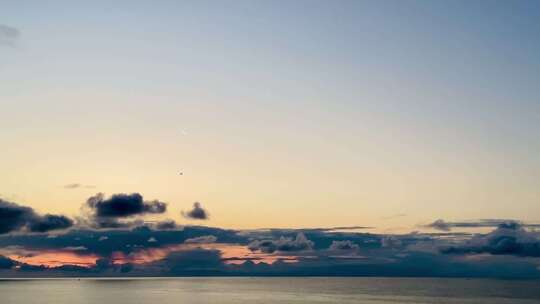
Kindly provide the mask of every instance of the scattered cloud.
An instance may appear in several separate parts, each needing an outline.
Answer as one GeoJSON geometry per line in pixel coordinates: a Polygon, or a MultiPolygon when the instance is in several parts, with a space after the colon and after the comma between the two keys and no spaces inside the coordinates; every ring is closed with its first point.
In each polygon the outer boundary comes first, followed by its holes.
{"type": "Polygon", "coordinates": [[[110,198],[106,199],[103,193],[99,193],[87,200],[87,204],[95,213],[96,217],[111,218],[119,218],[150,213],[156,214],[165,212],[168,204],[156,200],[152,201],[144,201],[142,196],[138,193],[126,194],[113,194],[110,198]]]}
{"type": "Polygon", "coordinates": [[[121,228],[138,226],[142,224],[141,220],[129,221],[124,220],[137,216],[142,216],[150,214],[162,214],[166,212],[168,204],[157,200],[149,201],[145,201],[140,193],[125,194],[115,194],[107,199],[101,192],[87,199],[86,206],[90,213],[85,219],[81,219],[82,222],[92,227],[103,228],[121,228]]]}
{"type": "Polygon", "coordinates": [[[210,217],[208,213],[202,206],[199,202],[195,202],[192,209],[188,211],[184,212],[183,210],[181,214],[186,218],[189,219],[202,220],[206,220],[210,217]]]}

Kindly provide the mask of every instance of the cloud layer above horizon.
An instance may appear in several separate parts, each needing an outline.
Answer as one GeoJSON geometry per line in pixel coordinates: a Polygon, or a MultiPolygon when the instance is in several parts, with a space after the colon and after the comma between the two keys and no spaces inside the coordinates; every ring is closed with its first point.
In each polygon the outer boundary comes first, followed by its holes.
{"type": "MultiPolygon", "coordinates": [[[[297,229],[234,230],[202,226],[182,226],[171,220],[148,220],[147,216],[164,215],[167,210],[167,204],[158,200],[145,200],[140,193],[106,195],[99,193],[87,199],[80,218],[71,219],[62,215],[40,215],[30,208],[0,199],[0,277],[60,276],[128,276],[195,275],[318,275],[389,276],[497,277],[514,278],[540,278],[540,233],[535,230],[538,225],[509,220],[482,220],[475,222],[449,222],[438,220],[426,226],[443,232],[435,233],[419,232],[397,235],[356,232],[364,227],[348,227],[297,229]],[[487,233],[450,232],[453,227],[486,227],[494,229],[487,233]]],[[[203,220],[208,216],[200,203],[195,203],[192,210],[184,213],[187,218],[203,220]]]]}

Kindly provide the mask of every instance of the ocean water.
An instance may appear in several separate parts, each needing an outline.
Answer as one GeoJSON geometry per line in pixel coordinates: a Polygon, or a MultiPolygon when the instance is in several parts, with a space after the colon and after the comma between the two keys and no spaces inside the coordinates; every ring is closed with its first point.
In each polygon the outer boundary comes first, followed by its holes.
{"type": "Polygon", "coordinates": [[[484,303],[488,304],[507,303],[540,303],[540,281],[529,281],[465,279],[384,278],[221,278],[163,278],[119,279],[49,279],[27,280],[0,280],[0,303],[5,304],[89,304],[98,303],[129,304],[210,303],[230,304],[253,303],[299,303],[337,303],[341,304],[354,303],[435,303],[439,304],[452,303],[484,303]]]}

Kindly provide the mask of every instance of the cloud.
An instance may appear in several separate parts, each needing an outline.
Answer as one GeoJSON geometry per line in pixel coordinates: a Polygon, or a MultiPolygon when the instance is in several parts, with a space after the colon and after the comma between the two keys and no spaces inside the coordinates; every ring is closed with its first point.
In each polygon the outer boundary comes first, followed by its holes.
{"type": "Polygon", "coordinates": [[[7,233],[21,229],[29,223],[35,216],[35,214],[32,208],[20,206],[14,203],[8,202],[0,199],[0,234],[7,233]]]}
{"type": "Polygon", "coordinates": [[[0,269],[10,269],[14,266],[17,264],[13,261],[13,260],[1,255],[0,256],[0,269]]]}
{"type": "Polygon", "coordinates": [[[494,255],[510,255],[526,257],[540,257],[540,235],[538,232],[528,231],[521,225],[515,222],[502,223],[493,231],[485,235],[476,235],[472,238],[460,244],[441,247],[441,252],[445,254],[481,254],[486,253],[494,255]]]}
{"type": "Polygon", "coordinates": [[[193,205],[193,209],[189,211],[186,212],[182,211],[182,214],[185,218],[199,220],[206,220],[210,217],[208,213],[202,206],[199,202],[195,202],[193,205]]]}
{"type": "Polygon", "coordinates": [[[501,225],[509,223],[517,223],[524,227],[540,227],[540,224],[528,223],[523,223],[518,221],[506,219],[484,219],[473,221],[449,222],[445,221],[442,219],[438,219],[432,223],[422,226],[426,228],[430,228],[446,232],[450,231],[454,228],[495,228],[501,225]]]}
{"type": "MultiPolygon", "coordinates": [[[[56,238],[49,238],[45,235],[39,234],[19,234],[0,236],[0,254],[8,255],[34,255],[43,252],[64,252],[66,247],[86,247],[85,255],[110,258],[115,254],[121,253],[125,256],[129,256],[143,250],[165,250],[172,246],[185,246],[184,241],[188,239],[194,239],[211,235],[216,237],[222,243],[247,245],[248,239],[238,235],[236,231],[209,227],[195,226],[187,226],[180,230],[156,230],[151,226],[141,226],[131,229],[122,228],[113,230],[87,229],[75,228],[60,234],[56,234],[56,238]],[[148,242],[152,237],[160,242],[148,242]]],[[[147,255],[153,257],[155,251],[147,255]]]]}
{"type": "Polygon", "coordinates": [[[96,228],[128,228],[142,225],[144,222],[139,219],[128,221],[125,220],[137,216],[142,216],[150,214],[161,214],[166,212],[168,204],[157,200],[149,201],[145,201],[140,193],[124,194],[115,194],[106,199],[103,193],[98,193],[87,200],[85,207],[89,210],[89,214],[84,218],[80,219],[81,225],[87,225],[96,228]]]}
{"type": "Polygon", "coordinates": [[[304,251],[313,249],[314,243],[306,238],[305,233],[298,233],[295,238],[281,237],[276,240],[256,240],[251,242],[247,247],[252,251],[260,251],[266,253],[272,253],[276,251],[285,252],[304,251]]]}
{"type": "Polygon", "coordinates": [[[49,214],[42,216],[36,213],[32,208],[23,206],[0,199],[0,234],[3,234],[16,231],[45,232],[53,230],[65,229],[70,227],[74,224],[72,220],[62,215],[53,215],[49,214]]]}
{"type": "Polygon", "coordinates": [[[372,229],[375,227],[365,226],[336,226],[338,227],[318,228],[314,228],[294,229],[295,230],[301,230],[305,232],[320,232],[341,231],[350,231],[368,229],[372,229]]]}
{"type": "Polygon", "coordinates": [[[155,214],[164,213],[167,208],[167,204],[156,200],[152,201],[144,201],[142,196],[138,193],[126,194],[115,194],[106,200],[102,193],[98,193],[87,200],[87,205],[95,212],[95,216],[103,218],[119,218],[145,214],[155,214]]]}
{"type": "Polygon", "coordinates": [[[89,249],[83,246],[69,246],[62,249],[65,249],[63,250],[74,251],[85,251],[89,249]]]}
{"type": "Polygon", "coordinates": [[[121,273],[126,273],[130,272],[134,269],[134,265],[130,263],[126,263],[126,264],[121,265],[120,270],[121,273]]]}
{"type": "Polygon", "coordinates": [[[382,217],[383,220],[389,220],[398,218],[407,216],[407,214],[403,213],[397,213],[399,214],[389,215],[391,216],[382,217]]]}
{"type": "MultiPolygon", "coordinates": [[[[58,233],[52,239],[45,234],[30,233],[30,223],[39,222],[34,218],[40,218],[42,222],[54,222],[26,207],[3,201],[0,214],[9,214],[11,219],[16,218],[14,228],[17,233],[0,235],[0,268],[3,276],[124,276],[211,275],[271,275],[290,276],[294,275],[405,276],[540,278],[537,259],[540,255],[540,233],[518,222],[505,221],[488,234],[455,233],[413,233],[402,235],[387,235],[335,229],[266,229],[242,231],[201,226],[184,226],[180,229],[162,229],[160,222],[140,222],[135,226],[104,230],[80,226],[58,233]]],[[[97,218],[106,219],[118,224],[126,224],[115,218],[97,218]]],[[[175,222],[164,225],[168,228],[176,227],[175,222]]]]}
{"type": "Polygon", "coordinates": [[[386,248],[396,248],[401,247],[403,246],[403,242],[398,237],[394,236],[386,236],[381,239],[381,247],[386,248]]]}
{"type": "Polygon", "coordinates": [[[212,235],[205,235],[207,236],[203,236],[192,238],[186,239],[184,242],[184,243],[189,244],[203,244],[214,243],[217,241],[217,237],[212,235]]]}
{"type": "Polygon", "coordinates": [[[29,226],[29,230],[33,232],[44,232],[61,229],[66,229],[74,225],[73,220],[72,220],[65,216],[61,215],[56,215],[46,214],[46,215],[35,218],[34,221],[30,222],[29,226]]]}
{"type": "Polygon", "coordinates": [[[64,185],[64,188],[67,189],[74,189],[83,188],[92,189],[96,187],[95,185],[85,185],[77,183],[71,183],[73,184],[68,184],[64,185]]]}
{"type": "Polygon", "coordinates": [[[431,228],[442,231],[450,231],[452,227],[450,224],[441,219],[439,219],[435,221],[434,222],[424,226],[427,228],[431,228]]]}
{"type": "Polygon", "coordinates": [[[349,251],[354,251],[359,249],[359,246],[349,240],[346,240],[342,241],[332,241],[332,243],[329,248],[329,250],[349,251]]]}
{"type": "Polygon", "coordinates": [[[161,230],[173,230],[181,228],[174,220],[164,220],[166,221],[161,221],[156,223],[155,225],[156,229],[161,230]]]}
{"type": "Polygon", "coordinates": [[[171,253],[164,259],[164,264],[168,272],[176,274],[194,273],[204,273],[210,271],[219,271],[223,266],[220,250],[197,248],[192,250],[179,251],[171,253]]]}
{"type": "Polygon", "coordinates": [[[5,25],[0,24],[0,45],[10,46],[14,46],[19,38],[20,36],[20,31],[16,28],[5,25]]]}
{"type": "Polygon", "coordinates": [[[95,267],[93,267],[97,270],[104,270],[114,267],[113,262],[111,259],[107,258],[99,258],[101,259],[97,259],[95,263],[95,267]]]}
{"type": "MultiPolygon", "coordinates": [[[[118,264],[120,255],[101,256],[86,266],[67,264],[57,267],[49,267],[12,261],[2,273],[4,276],[17,275],[46,277],[51,276],[121,276],[129,274],[129,276],[190,276],[195,275],[213,276],[217,275],[238,276],[269,276],[377,276],[454,277],[535,278],[540,278],[536,263],[518,257],[498,256],[481,256],[481,259],[470,259],[466,257],[458,257],[435,253],[417,252],[406,250],[395,251],[382,248],[366,250],[363,248],[361,257],[348,251],[338,255],[326,248],[304,252],[265,254],[259,252],[250,254],[238,250],[239,245],[230,245],[235,248],[230,253],[224,244],[200,244],[201,247],[181,246],[171,252],[171,247],[142,248],[135,246],[139,252],[135,251],[123,256],[131,260],[123,260],[122,264],[118,264]],[[273,264],[267,263],[269,255],[275,257],[273,264]],[[148,261],[141,261],[138,257],[153,258],[148,261]]],[[[177,240],[185,231],[147,231],[140,229],[135,229],[130,232],[126,231],[120,232],[123,237],[147,233],[160,233],[160,237],[172,234],[177,240]]],[[[198,229],[218,229],[207,227],[194,227],[193,231],[186,227],[190,234],[202,232],[198,229]]],[[[404,239],[416,237],[418,242],[422,240],[417,236],[411,236],[404,239]]],[[[344,234],[332,234],[340,239],[344,234]]]]}

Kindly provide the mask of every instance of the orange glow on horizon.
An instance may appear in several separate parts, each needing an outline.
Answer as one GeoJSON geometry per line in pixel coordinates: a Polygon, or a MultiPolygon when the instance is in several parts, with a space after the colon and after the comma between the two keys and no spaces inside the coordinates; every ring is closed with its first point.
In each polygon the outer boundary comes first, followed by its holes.
{"type": "Polygon", "coordinates": [[[69,251],[45,251],[43,252],[35,252],[28,256],[12,255],[7,255],[7,257],[13,260],[35,266],[57,267],[67,265],[74,265],[88,268],[95,265],[96,261],[99,257],[93,254],[89,255],[82,255],[69,251]]]}
{"type": "MultiPolygon", "coordinates": [[[[219,250],[224,263],[238,265],[251,261],[256,264],[263,263],[272,264],[280,260],[287,263],[293,263],[298,262],[297,256],[279,255],[257,252],[253,252],[243,245],[239,245],[219,243],[212,243],[210,244],[181,244],[173,245],[161,248],[151,248],[143,249],[127,254],[120,252],[113,252],[111,256],[112,263],[116,265],[121,265],[129,263],[141,265],[150,263],[165,259],[168,255],[174,252],[192,250],[198,248],[209,250],[219,250]]],[[[68,251],[64,250],[52,251],[27,251],[26,254],[10,253],[5,254],[7,257],[16,261],[34,266],[44,266],[52,268],[67,265],[73,265],[90,268],[96,264],[96,262],[100,257],[95,254],[81,254],[74,251],[68,251]]]]}

